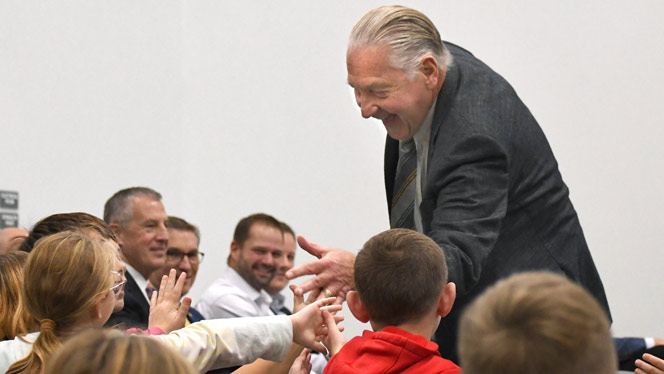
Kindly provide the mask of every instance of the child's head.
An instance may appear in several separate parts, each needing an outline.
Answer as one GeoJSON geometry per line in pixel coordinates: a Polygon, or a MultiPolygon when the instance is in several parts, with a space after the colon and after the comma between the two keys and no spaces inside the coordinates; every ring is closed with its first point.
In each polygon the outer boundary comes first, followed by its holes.
{"type": "Polygon", "coordinates": [[[43,219],[36,223],[29,232],[28,236],[20,246],[19,250],[26,252],[31,252],[36,242],[40,239],[44,237],[64,231],[70,231],[77,230],[86,233],[96,233],[103,239],[117,241],[114,233],[103,220],[87,213],[78,212],[74,213],[64,213],[54,214],[43,219]]]}
{"type": "Polygon", "coordinates": [[[76,374],[113,374],[136,373],[187,374],[192,374],[197,372],[192,365],[179,353],[148,336],[138,335],[128,335],[116,330],[89,330],[67,341],[47,363],[45,373],[49,374],[63,373],[76,374]]]}
{"type": "Polygon", "coordinates": [[[525,374],[551,374],[555,373],[578,374],[607,374],[617,372],[617,363],[609,323],[604,311],[593,297],[579,286],[562,276],[544,272],[532,272],[515,275],[497,283],[474,301],[463,314],[460,324],[459,349],[461,364],[464,374],[520,373],[525,374]]]}
{"type": "Polygon", "coordinates": [[[23,335],[36,329],[36,323],[24,306],[22,294],[23,286],[23,268],[26,262],[27,254],[23,252],[15,252],[0,254],[0,304],[2,307],[0,310],[0,340],[9,340],[18,335],[23,335]]]}
{"type": "Polygon", "coordinates": [[[351,309],[356,318],[365,322],[370,319],[374,326],[396,326],[430,316],[443,316],[449,313],[455,297],[455,285],[447,282],[447,269],[444,254],[438,245],[428,237],[415,231],[406,229],[392,229],[376,235],[367,241],[356,257],[354,270],[356,295],[350,292],[348,302],[351,309]]]}
{"type": "MultiPolygon", "coordinates": [[[[82,233],[94,240],[99,240],[109,249],[117,255],[114,271],[116,271],[116,285],[125,280],[124,276],[125,268],[124,264],[120,260],[119,253],[119,249],[115,235],[108,225],[101,219],[90,214],[81,212],[74,213],[64,213],[54,214],[43,219],[36,223],[29,233],[28,237],[21,244],[20,250],[26,252],[31,252],[34,246],[37,241],[51,235],[65,231],[77,231],[82,233]]],[[[114,311],[119,311],[123,309],[124,305],[124,288],[120,288],[116,296],[114,311]]]]}
{"type": "Polygon", "coordinates": [[[32,352],[25,358],[13,364],[7,373],[36,373],[41,372],[45,359],[61,344],[61,337],[83,326],[101,326],[109,318],[115,303],[114,291],[110,289],[113,284],[113,271],[116,255],[94,240],[79,232],[70,232],[66,231],[41,238],[36,244],[29,256],[24,271],[24,286],[23,295],[25,305],[31,315],[40,323],[40,334],[32,346],[32,352]]]}

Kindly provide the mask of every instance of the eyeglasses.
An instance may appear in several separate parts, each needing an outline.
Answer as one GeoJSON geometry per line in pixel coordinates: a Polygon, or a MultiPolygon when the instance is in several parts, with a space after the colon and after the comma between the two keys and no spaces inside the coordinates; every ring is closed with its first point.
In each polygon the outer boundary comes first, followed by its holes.
{"type": "Polygon", "coordinates": [[[116,295],[120,293],[123,289],[124,287],[127,282],[126,278],[124,277],[124,273],[119,271],[111,271],[111,273],[120,277],[121,281],[110,288],[110,292],[111,291],[116,295]]]}
{"type": "Polygon", "coordinates": [[[167,259],[172,262],[179,262],[183,260],[184,256],[186,256],[189,262],[193,264],[197,264],[202,262],[205,254],[203,252],[193,251],[186,254],[180,250],[174,249],[168,249],[166,252],[167,259]]]}

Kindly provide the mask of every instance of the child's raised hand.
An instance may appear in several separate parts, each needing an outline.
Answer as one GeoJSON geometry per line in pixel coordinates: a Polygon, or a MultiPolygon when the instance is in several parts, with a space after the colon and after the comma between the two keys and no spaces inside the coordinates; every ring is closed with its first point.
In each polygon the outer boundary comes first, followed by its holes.
{"type": "Polygon", "coordinates": [[[664,373],[664,360],[650,354],[644,354],[642,359],[637,359],[635,363],[636,367],[635,374],[660,374],[664,373]]]}
{"type": "Polygon", "coordinates": [[[187,314],[191,303],[191,298],[185,297],[180,304],[180,298],[186,277],[186,273],[182,272],[180,276],[176,281],[176,271],[171,269],[168,276],[164,275],[162,278],[159,290],[154,292],[151,298],[149,321],[149,327],[159,327],[166,333],[182,328],[184,326],[187,314]]]}
{"type": "Polygon", "coordinates": [[[296,359],[293,364],[289,370],[288,374],[310,374],[312,368],[311,359],[311,352],[309,348],[305,348],[296,359]]]}
{"type": "Polygon", "coordinates": [[[326,311],[322,311],[322,315],[327,329],[327,334],[322,337],[322,341],[328,349],[330,355],[334,355],[340,351],[346,341],[345,337],[340,333],[343,329],[338,326],[335,320],[335,316],[326,311]]]}
{"type": "MultiPolygon", "coordinates": [[[[293,342],[308,348],[321,352],[326,353],[327,351],[325,347],[321,342],[317,340],[317,336],[326,335],[328,329],[324,324],[322,312],[324,310],[330,313],[336,312],[342,309],[342,305],[328,305],[336,300],[335,296],[318,300],[308,305],[298,312],[290,316],[293,327],[293,342]]],[[[344,318],[341,316],[335,316],[334,321],[340,321],[344,318]]]]}

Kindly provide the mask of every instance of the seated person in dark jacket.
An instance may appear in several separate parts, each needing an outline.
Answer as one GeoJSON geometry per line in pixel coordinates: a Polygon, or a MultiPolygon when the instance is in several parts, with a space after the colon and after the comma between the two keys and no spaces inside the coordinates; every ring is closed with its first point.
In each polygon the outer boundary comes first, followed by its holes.
{"type": "Polygon", "coordinates": [[[166,261],[166,253],[169,236],[166,226],[168,218],[159,193],[149,188],[143,187],[135,187],[118,191],[106,202],[104,210],[104,219],[116,236],[120,249],[120,255],[126,266],[125,306],[121,311],[113,313],[105,326],[123,325],[127,327],[147,328],[150,308],[148,292],[150,288],[156,289],[159,285],[150,286],[148,278],[151,274],[164,266],[166,261]]]}

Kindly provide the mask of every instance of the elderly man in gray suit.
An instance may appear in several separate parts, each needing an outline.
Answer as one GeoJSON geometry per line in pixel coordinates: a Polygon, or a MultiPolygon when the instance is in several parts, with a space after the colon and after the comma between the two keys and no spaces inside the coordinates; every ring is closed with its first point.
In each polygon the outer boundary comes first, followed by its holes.
{"type": "MultiPolygon", "coordinates": [[[[452,313],[442,321],[436,335],[442,356],[456,361],[457,322],[464,307],[486,288],[500,279],[524,270],[547,270],[563,274],[587,289],[610,315],[604,289],[588,248],[576,213],[570,201],[551,149],[539,125],[508,83],[469,52],[450,43],[443,44],[437,29],[424,14],[409,8],[394,6],[375,9],[366,14],[352,30],[347,51],[348,84],[352,87],[363,117],[381,119],[388,133],[385,151],[385,183],[391,226],[411,228],[430,236],[445,253],[449,270],[449,279],[457,286],[457,299],[452,313]]],[[[291,269],[287,275],[291,278],[306,274],[318,275],[300,285],[297,292],[315,290],[342,298],[353,285],[353,253],[311,244],[300,236],[299,245],[321,259],[291,269]]]]}

